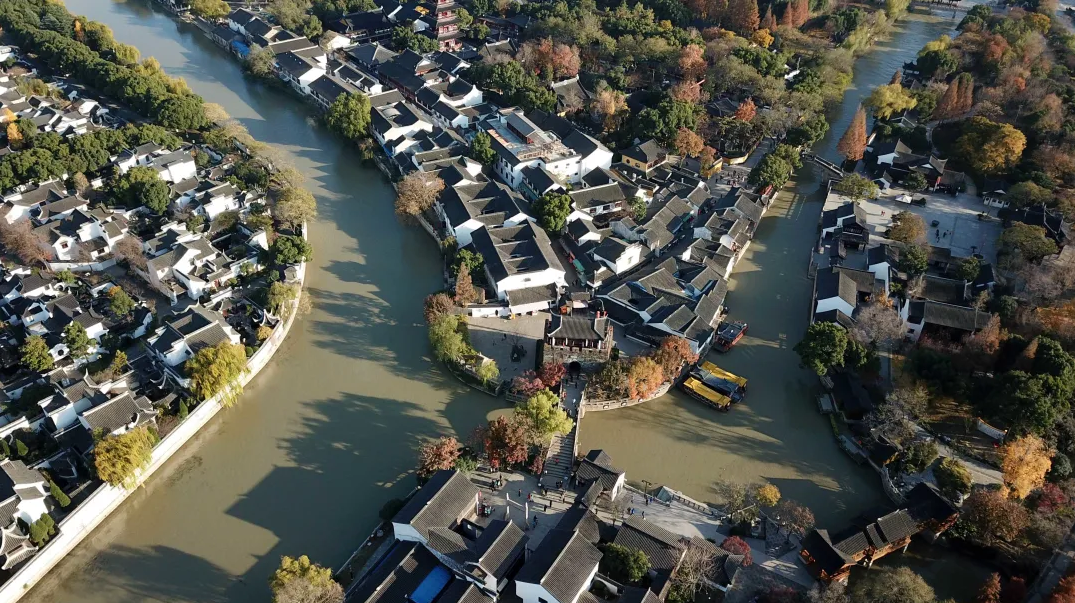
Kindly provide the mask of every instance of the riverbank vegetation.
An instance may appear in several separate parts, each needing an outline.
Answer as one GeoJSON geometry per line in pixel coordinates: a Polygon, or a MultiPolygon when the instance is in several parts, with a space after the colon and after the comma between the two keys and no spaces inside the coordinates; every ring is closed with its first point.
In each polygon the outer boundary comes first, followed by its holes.
{"type": "MultiPolygon", "coordinates": [[[[1003,226],[997,241],[997,259],[973,257],[952,264],[944,278],[975,282],[988,262],[996,266],[995,286],[976,288],[966,303],[981,317],[971,338],[926,337],[894,357],[894,389],[867,422],[898,441],[916,421],[939,434],[954,450],[999,468],[1003,483],[996,488],[974,487],[967,467],[949,456],[931,469],[943,493],[953,501],[966,497],[961,517],[951,533],[958,543],[990,558],[1029,583],[1035,569],[1063,540],[1075,515],[1075,489],[1071,459],[1075,452],[1075,305],[1069,301],[1075,289],[1075,272],[1059,253],[1067,237],[1042,227],[1075,217],[1075,119],[1070,71],[1075,65],[1075,36],[1055,13],[1055,3],[1036,2],[1020,7],[973,6],[959,25],[958,35],[930,41],[918,54],[916,61],[873,92],[865,105],[876,119],[874,144],[899,140],[918,152],[948,160],[945,170],[965,174],[979,194],[1006,191],[1003,226]],[[907,115],[918,122],[917,127],[905,127],[907,115]],[[997,434],[1000,445],[985,433],[997,434]]],[[[935,270],[925,241],[930,231],[922,219],[904,211],[895,215],[889,237],[901,245],[899,267],[911,277],[904,295],[920,295],[923,280],[914,276],[935,270]]],[[[822,375],[846,361],[843,329],[814,324],[797,348],[805,363],[822,375]]],[[[861,159],[865,124],[856,118],[841,142],[841,153],[849,160],[861,159]]],[[[902,468],[915,472],[934,462],[923,448],[921,459],[902,468]]],[[[914,193],[928,188],[923,179],[909,179],[899,185],[914,193]]]]}

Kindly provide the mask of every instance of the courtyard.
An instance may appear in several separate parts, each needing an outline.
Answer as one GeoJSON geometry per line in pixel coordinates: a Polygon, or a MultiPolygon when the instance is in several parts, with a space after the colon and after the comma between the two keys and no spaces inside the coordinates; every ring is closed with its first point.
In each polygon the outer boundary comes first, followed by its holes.
{"type": "MultiPolygon", "coordinates": [[[[880,198],[861,201],[860,206],[865,213],[871,237],[871,245],[877,242],[886,241],[885,233],[892,225],[892,216],[903,211],[909,211],[920,216],[925,221],[927,242],[934,247],[950,249],[954,258],[962,258],[980,254],[988,262],[995,262],[997,250],[996,242],[1003,229],[1001,223],[996,217],[986,215],[985,219],[979,219],[979,214],[987,214],[990,209],[976,195],[964,193],[954,196],[926,191],[910,195],[915,199],[926,197],[926,206],[920,206],[895,200],[906,193],[901,188],[881,192],[880,198]]],[[[833,192],[826,200],[825,210],[831,209],[850,202],[849,198],[833,192]]]]}
{"type": "Polygon", "coordinates": [[[521,315],[511,319],[496,317],[466,317],[472,347],[480,353],[496,362],[500,372],[500,380],[510,381],[528,370],[533,370],[538,352],[538,346],[544,335],[545,322],[550,317],[546,311],[532,315],[521,315]],[[513,361],[513,349],[517,347],[524,355],[513,361]]]}

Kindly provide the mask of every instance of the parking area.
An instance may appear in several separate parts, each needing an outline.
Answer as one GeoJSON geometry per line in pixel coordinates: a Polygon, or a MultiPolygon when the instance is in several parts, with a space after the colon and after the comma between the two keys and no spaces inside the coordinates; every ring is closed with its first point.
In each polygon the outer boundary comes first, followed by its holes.
{"type": "MultiPolygon", "coordinates": [[[[988,210],[977,196],[965,193],[954,196],[925,192],[911,195],[915,198],[926,197],[926,206],[920,206],[895,200],[905,192],[897,190],[883,191],[881,198],[862,201],[860,205],[865,212],[872,240],[885,239],[884,234],[892,225],[892,216],[903,211],[910,211],[922,217],[927,227],[927,242],[932,246],[951,249],[953,257],[968,257],[974,254],[981,254],[989,263],[996,260],[996,241],[1002,231],[1002,224],[994,217],[987,216],[981,220],[978,215],[988,210]]],[[[826,209],[849,202],[844,196],[833,193],[826,203],[826,209]]]]}
{"type": "Polygon", "coordinates": [[[478,352],[495,361],[500,371],[500,379],[508,381],[528,370],[533,370],[539,341],[543,338],[545,322],[549,317],[549,313],[543,312],[530,316],[518,316],[513,319],[495,317],[489,318],[467,317],[471,344],[478,352]],[[513,350],[517,345],[522,354],[517,360],[513,360],[513,350]]]}

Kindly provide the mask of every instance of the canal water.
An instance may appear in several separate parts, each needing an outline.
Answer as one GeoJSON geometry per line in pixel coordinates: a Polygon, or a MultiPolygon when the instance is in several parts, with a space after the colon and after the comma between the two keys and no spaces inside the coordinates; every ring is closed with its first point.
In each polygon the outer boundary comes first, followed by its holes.
{"type": "MultiPolygon", "coordinates": [[[[279,146],[308,177],[308,186],[319,200],[321,216],[310,228],[316,254],[307,282],[315,304],[313,314],[296,324],[283,348],[233,408],[224,412],[25,597],[33,603],[123,603],[141,601],[251,602],[268,600],[267,580],[282,555],[306,554],[327,565],[341,564],[374,525],[378,509],[388,498],[405,495],[413,486],[414,447],[422,438],[452,432],[464,436],[503,405],[460,385],[431,362],[422,315],[422,298],[441,284],[439,255],[432,241],[418,229],[400,228],[392,212],[392,191],[377,171],[362,166],[356,153],[318,125],[312,111],[290,95],[244,78],[237,63],[193,27],[177,23],[147,0],[65,0],[70,11],[110,25],[118,39],[157,59],[170,74],[182,77],[208,101],[221,104],[258,139],[279,146]]],[[[799,368],[792,347],[806,327],[810,291],[805,267],[821,204],[804,200],[817,186],[817,177],[805,172],[794,192],[783,193],[768,215],[734,279],[730,302],[734,317],[751,322],[750,337],[718,362],[750,379],[748,404],[722,415],[674,394],[636,409],[586,416],[581,445],[606,448],[632,480],[666,484],[708,501],[714,479],[768,480],[813,509],[824,526],[881,501],[876,477],[850,462],[835,446],[811,399],[813,380],[799,368]]],[[[914,16],[898,27],[891,44],[883,44],[857,62],[854,87],[834,115],[832,133],[819,147],[829,159],[861,96],[887,79],[927,41],[949,31],[952,22],[914,16]]]]}
{"type": "MultiPolygon", "coordinates": [[[[667,484],[703,500],[712,500],[714,480],[765,479],[777,486],[785,496],[811,507],[820,526],[838,528],[857,513],[885,501],[876,473],[855,464],[835,443],[828,420],[819,414],[814,396],[820,390],[816,376],[801,368],[793,348],[808,327],[813,280],[807,274],[809,254],[817,238],[817,226],[822,207],[819,168],[801,169],[794,182],[778,195],[731,280],[727,304],[732,318],[749,323],[748,335],[729,354],[710,353],[710,361],[749,379],[746,401],[728,413],[717,413],[676,391],[658,401],[620,411],[588,414],[582,424],[582,448],[601,447],[607,450],[631,480],[667,484]]],[[[856,61],[852,86],[829,118],[832,125],[826,137],[814,147],[820,156],[839,163],[835,148],[861,101],[878,85],[887,84],[894,73],[927,42],[951,31],[954,25],[950,11],[941,16],[911,15],[897,23],[891,36],[856,61]]]]}

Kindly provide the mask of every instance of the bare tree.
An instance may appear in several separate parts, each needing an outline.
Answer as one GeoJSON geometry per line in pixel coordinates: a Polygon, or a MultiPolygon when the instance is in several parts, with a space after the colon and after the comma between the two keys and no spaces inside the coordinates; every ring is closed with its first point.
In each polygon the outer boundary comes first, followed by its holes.
{"type": "Polygon", "coordinates": [[[126,262],[128,266],[133,269],[145,270],[147,267],[147,261],[143,252],[143,243],[138,237],[132,234],[127,234],[124,238],[120,239],[113,248],[113,252],[117,259],[126,262]]]}
{"type": "Polygon", "coordinates": [[[850,603],[850,598],[846,593],[846,584],[839,582],[833,582],[827,585],[819,584],[815,584],[808,594],[808,599],[810,603],[850,603]]]}
{"type": "Polygon", "coordinates": [[[415,218],[431,207],[445,186],[443,181],[433,173],[419,171],[410,173],[401,180],[397,186],[397,196],[395,207],[396,213],[402,218],[415,218]]]}
{"type": "Polygon", "coordinates": [[[35,232],[29,219],[24,219],[8,225],[6,221],[0,220],[0,242],[8,252],[18,257],[24,264],[31,265],[39,263],[44,264],[53,257],[52,247],[39,233],[35,232]]]}
{"type": "Polygon", "coordinates": [[[876,344],[879,348],[887,350],[895,346],[903,339],[904,331],[903,320],[895,309],[880,302],[874,302],[864,306],[860,306],[856,318],[856,325],[852,328],[851,333],[856,340],[865,345],[872,343],[876,344]]]}
{"type": "Polygon", "coordinates": [[[693,544],[689,544],[679,565],[671,580],[679,592],[688,595],[687,600],[694,600],[696,594],[703,589],[715,573],[716,567],[714,551],[708,547],[693,544]]]}

